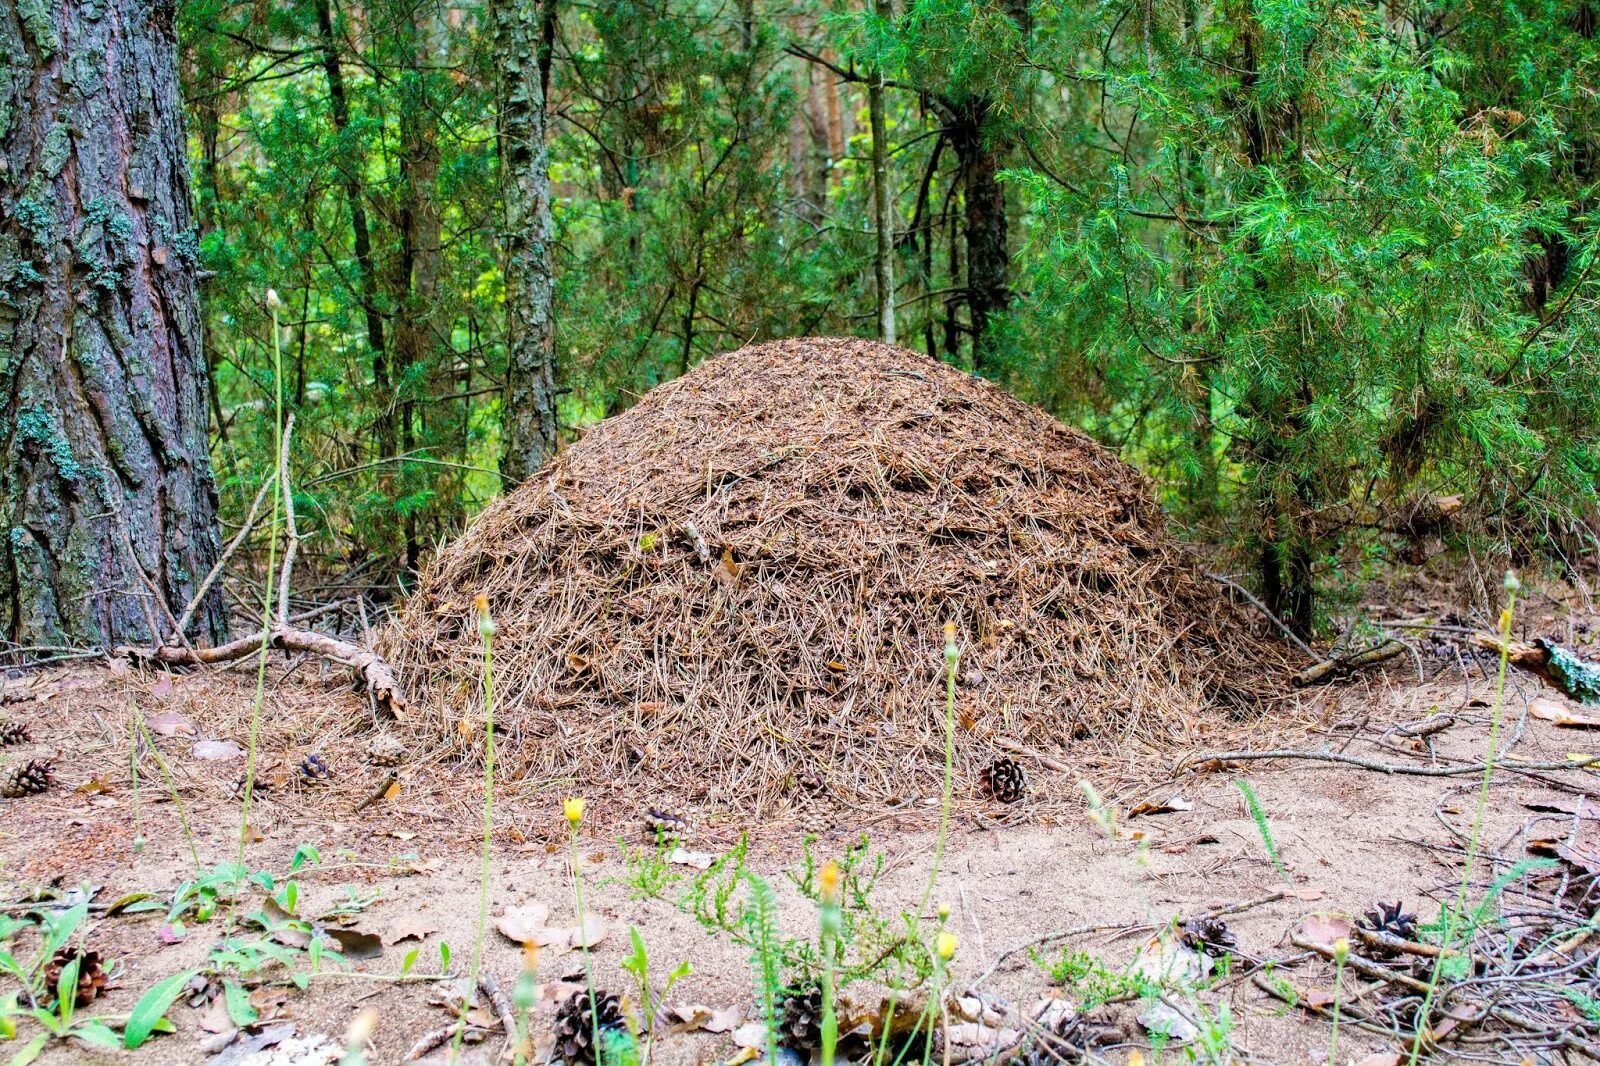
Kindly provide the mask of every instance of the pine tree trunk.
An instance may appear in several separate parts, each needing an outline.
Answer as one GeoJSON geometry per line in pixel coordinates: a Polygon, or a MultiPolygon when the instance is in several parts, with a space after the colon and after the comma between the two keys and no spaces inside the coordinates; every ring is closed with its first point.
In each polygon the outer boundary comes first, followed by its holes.
{"type": "MultiPolygon", "coordinates": [[[[6,640],[25,646],[146,644],[171,639],[171,626],[218,557],[219,536],[207,438],[208,390],[195,276],[197,261],[171,4],[135,0],[4,2],[0,2],[0,45],[8,76],[0,76],[0,375],[6,410],[0,459],[0,615],[6,640]]],[[[219,591],[213,591],[195,613],[190,639],[212,643],[226,638],[226,611],[219,591]]]]}
{"type": "MultiPolygon", "coordinates": [[[[869,87],[869,115],[871,130],[873,179],[877,313],[880,339],[889,344],[896,343],[894,267],[894,232],[889,172],[882,71],[875,71],[869,87]]],[[[875,12],[881,18],[888,17],[886,0],[875,0],[875,12]]]]}
{"type": "Polygon", "coordinates": [[[974,370],[987,375],[997,370],[989,326],[992,318],[1005,311],[1010,301],[1006,207],[1004,190],[998,179],[1001,166],[998,146],[990,142],[990,102],[980,96],[964,99],[954,109],[956,117],[950,132],[951,144],[961,162],[963,184],[964,230],[966,248],[967,302],[970,318],[974,370]]]}
{"type": "Polygon", "coordinates": [[[494,14],[496,55],[502,81],[499,139],[502,194],[506,211],[505,256],[508,366],[502,413],[504,441],[500,468],[503,479],[515,485],[536,472],[557,448],[553,298],[552,228],[548,148],[546,142],[548,70],[556,0],[498,0],[494,14]]]}

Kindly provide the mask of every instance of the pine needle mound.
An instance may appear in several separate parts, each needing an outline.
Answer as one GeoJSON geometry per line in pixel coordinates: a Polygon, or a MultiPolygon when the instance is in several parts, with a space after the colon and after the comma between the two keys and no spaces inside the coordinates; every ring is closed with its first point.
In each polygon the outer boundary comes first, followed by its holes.
{"type": "Polygon", "coordinates": [[[482,715],[482,652],[472,599],[486,594],[493,618],[499,759],[520,776],[661,792],[761,813],[790,789],[822,789],[851,802],[936,795],[944,761],[944,622],[956,622],[962,651],[957,693],[957,788],[972,795],[995,754],[1020,747],[1058,761],[1137,742],[1171,749],[1215,706],[1221,720],[1275,692],[1284,656],[1251,619],[1236,612],[1169,535],[1144,478],[1092,441],[990,384],[906,350],[862,340],[796,339],[739,349],[647,394],[637,406],[592,428],[536,478],[494,502],[459,540],[438,552],[385,641],[385,651],[417,705],[452,744],[482,715]]]}

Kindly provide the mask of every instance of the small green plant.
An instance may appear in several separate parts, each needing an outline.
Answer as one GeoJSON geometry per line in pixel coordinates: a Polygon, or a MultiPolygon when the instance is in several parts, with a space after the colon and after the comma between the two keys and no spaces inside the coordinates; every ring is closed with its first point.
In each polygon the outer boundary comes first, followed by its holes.
{"type": "MultiPolygon", "coordinates": [[[[639,992],[644,1018],[653,1020],[657,1015],[659,1005],[663,1003],[676,983],[693,973],[693,965],[687,961],[681,962],[669,972],[659,992],[654,989],[650,980],[648,951],[644,938],[636,927],[630,926],[629,931],[631,951],[621,962],[622,968],[634,977],[639,992]]],[[[649,1028],[649,1034],[641,1054],[647,1060],[657,1027],[652,1024],[649,1028]]]]}
{"type": "Polygon", "coordinates": [[[1342,982],[1345,965],[1349,955],[1350,947],[1348,939],[1342,937],[1333,942],[1335,967],[1331,1030],[1328,1058],[1329,1066],[1337,1066],[1337,1050],[1339,1029],[1342,1006],[1342,982]]]}
{"type": "Polygon", "coordinates": [[[624,886],[630,900],[665,899],[670,889],[684,879],[683,873],[668,860],[677,845],[667,840],[658,840],[654,846],[633,847],[619,838],[618,843],[619,852],[623,857],[627,872],[621,878],[607,878],[605,883],[618,883],[624,886]]]}
{"type": "Polygon", "coordinates": [[[1160,989],[1146,978],[1136,973],[1113,970],[1100,958],[1086,951],[1063,949],[1055,960],[1047,960],[1034,950],[1029,953],[1032,960],[1048,974],[1050,981],[1069,992],[1083,1012],[1108,1003],[1141,999],[1158,994],[1160,989]]]}
{"type": "Polygon", "coordinates": [[[1282,861],[1266,812],[1255,791],[1248,781],[1241,778],[1234,781],[1243,797],[1250,815],[1255,824],[1269,858],[1276,871],[1287,882],[1292,883],[1285,865],[1282,861]]]}

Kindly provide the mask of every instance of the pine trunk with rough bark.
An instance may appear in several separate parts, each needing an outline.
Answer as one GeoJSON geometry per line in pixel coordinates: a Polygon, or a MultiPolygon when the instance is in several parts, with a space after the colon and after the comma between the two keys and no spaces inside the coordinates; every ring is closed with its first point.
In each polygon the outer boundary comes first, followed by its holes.
{"type": "Polygon", "coordinates": [[[504,442],[500,465],[501,476],[510,484],[520,483],[540,468],[555,451],[557,443],[553,301],[552,229],[548,148],[546,143],[548,70],[556,0],[498,0],[494,12],[496,57],[502,81],[499,120],[500,175],[506,226],[504,238],[508,360],[502,418],[504,442]]]}
{"type": "MultiPolygon", "coordinates": [[[[207,437],[208,390],[196,286],[197,243],[192,222],[172,4],[145,0],[0,0],[0,367],[6,414],[0,463],[0,624],[13,644],[96,646],[161,641],[219,555],[219,537],[207,437]]],[[[190,639],[210,642],[226,637],[226,611],[216,590],[195,613],[190,639]]]]}

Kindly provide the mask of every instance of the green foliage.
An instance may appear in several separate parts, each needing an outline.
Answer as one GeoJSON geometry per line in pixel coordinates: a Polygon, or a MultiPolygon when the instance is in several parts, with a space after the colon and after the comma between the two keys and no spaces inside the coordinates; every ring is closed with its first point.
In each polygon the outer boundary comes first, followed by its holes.
{"type": "Polygon", "coordinates": [[[1241,778],[1234,782],[1241,793],[1269,858],[1279,876],[1289,881],[1289,876],[1286,868],[1281,859],[1268,816],[1255,791],[1248,781],[1241,778]]]}
{"type": "MultiPolygon", "coordinates": [[[[914,0],[890,6],[632,0],[595,7],[560,5],[549,58],[557,364],[567,427],[608,415],[715,352],[778,335],[869,332],[873,326],[871,172],[864,71],[884,72],[900,340],[996,379],[1092,433],[1154,476],[1165,503],[1198,534],[1238,548],[1272,608],[1309,633],[1319,594],[1349,595],[1371,565],[1413,548],[1415,502],[1455,494],[1466,504],[1448,537],[1556,551],[1594,496],[1600,414],[1595,205],[1600,105],[1588,85],[1600,44],[1560,3],[1352,5],[1339,0],[1046,4],[1017,0],[914,0]],[[998,173],[1003,210],[982,202],[984,173],[998,173]],[[999,257],[999,281],[983,275],[986,239],[999,257]]],[[[505,376],[494,97],[498,89],[482,3],[450,10],[379,3],[356,14],[311,0],[262,8],[235,0],[186,0],[179,12],[193,140],[208,341],[219,398],[218,477],[226,510],[241,513],[273,463],[268,285],[284,296],[285,388],[301,432],[294,473],[305,550],[372,571],[384,589],[498,491],[499,387],[505,376]]],[[[50,245],[54,205],[21,199],[18,224],[41,247],[50,245]]],[[[121,240],[108,214],[90,268],[111,284],[121,240]]]]}

